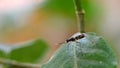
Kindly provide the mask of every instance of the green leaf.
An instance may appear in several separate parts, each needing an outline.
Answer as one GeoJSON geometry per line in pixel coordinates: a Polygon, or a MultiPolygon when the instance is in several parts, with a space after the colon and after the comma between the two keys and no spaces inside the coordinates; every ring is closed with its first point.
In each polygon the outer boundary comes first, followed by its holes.
{"type": "Polygon", "coordinates": [[[4,57],[5,59],[6,55],[1,49],[0,51],[0,57],[4,58],[2,57],[4,57]]]}
{"type": "Polygon", "coordinates": [[[14,46],[6,45],[8,44],[2,44],[1,42],[0,47],[0,58],[7,58],[8,59],[10,52],[13,50],[14,46]]]}
{"type": "Polygon", "coordinates": [[[64,43],[58,50],[51,58],[48,62],[42,65],[41,64],[41,68],[116,68],[117,66],[117,61],[113,51],[111,48],[105,41],[101,36],[97,36],[96,34],[92,33],[85,33],[85,35],[84,33],[85,37],[76,41],[73,42],[72,40],[72,42],[64,43]]]}
{"type": "Polygon", "coordinates": [[[21,46],[25,46],[23,47],[17,48],[13,50],[12,51],[10,54],[10,59],[15,60],[21,62],[27,62],[31,63],[29,62],[33,63],[36,62],[41,59],[42,59],[45,53],[48,48],[48,44],[45,44],[47,43],[42,40],[38,39],[36,40],[35,40],[29,43],[20,45],[21,46]]]}

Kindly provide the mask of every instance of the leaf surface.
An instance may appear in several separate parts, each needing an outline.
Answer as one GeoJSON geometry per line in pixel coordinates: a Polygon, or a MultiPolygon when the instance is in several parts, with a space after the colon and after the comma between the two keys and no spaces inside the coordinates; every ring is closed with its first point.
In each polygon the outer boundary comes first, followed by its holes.
{"type": "Polygon", "coordinates": [[[26,44],[19,45],[22,47],[18,48],[17,48],[13,50],[12,51],[10,54],[10,59],[15,60],[21,62],[27,62],[31,63],[29,62],[33,63],[41,59],[42,59],[43,56],[48,48],[48,44],[42,40],[40,39],[36,39],[38,40],[35,40],[26,44]]]}
{"type": "Polygon", "coordinates": [[[105,41],[101,36],[97,36],[96,34],[92,33],[85,33],[85,35],[84,33],[85,37],[76,41],[73,42],[72,40],[72,42],[64,43],[62,45],[51,58],[48,62],[42,65],[41,68],[116,68],[117,66],[117,61],[113,51],[111,48],[105,41]]]}

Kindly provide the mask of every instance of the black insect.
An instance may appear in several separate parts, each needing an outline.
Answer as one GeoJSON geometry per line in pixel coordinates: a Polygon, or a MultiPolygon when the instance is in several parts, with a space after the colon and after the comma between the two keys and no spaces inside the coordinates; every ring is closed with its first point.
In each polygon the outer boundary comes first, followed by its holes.
{"type": "Polygon", "coordinates": [[[80,34],[82,35],[79,35],[74,38],[73,37],[66,40],[67,43],[71,41],[75,41],[83,38],[86,36],[84,34],[80,34]]]}

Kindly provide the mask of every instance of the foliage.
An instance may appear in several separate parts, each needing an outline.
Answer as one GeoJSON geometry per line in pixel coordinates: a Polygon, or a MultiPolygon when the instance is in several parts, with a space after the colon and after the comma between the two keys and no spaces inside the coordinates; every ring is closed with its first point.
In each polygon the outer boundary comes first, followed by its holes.
{"type": "MultiPolygon", "coordinates": [[[[91,33],[85,33],[85,37],[76,41],[69,42],[67,43],[63,43],[59,49],[53,55],[50,60],[45,63],[41,65],[41,68],[116,68],[117,66],[117,60],[113,51],[111,48],[105,41],[102,37],[95,35],[97,34],[91,33]]],[[[4,49],[0,48],[0,58],[8,59],[11,60],[15,60],[16,62],[27,63],[37,63],[41,60],[42,60],[45,54],[49,47],[47,43],[44,41],[40,39],[37,39],[35,40],[21,44],[18,44],[12,47],[13,46],[4,47],[4,45],[1,45],[3,48],[4,49]],[[5,51],[4,48],[6,48],[9,50],[7,51],[5,51]]],[[[71,17],[75,18],[75,10],[73,2],[73,0],[48,0],[43,7],[43,8],[45,12],[49,12],[52,16],[55,12],[57,14],[63,14],[68,16],[71,17]],[[52,12],[53,14],[51,14],[52,12]]],[[[86,18],[89,23],[91,20],[95,20],[97,14],[98,16],[100,15],[99,10],[100,7],[93,2],[92,2],[88,0],[83,0],[82,5],[86,12],[86,18]]],[[[14,22],[11,17],[10,15],[9,19],[5,19],[6,24],[5,22],[4,26],[3,31],[5,31],[4,29],[9,30],[9,26],[14,26],[10,23],[14,22]],[[7,24],[8,26],[6,26],[7,24]]],[[[12,64],[10,64],[9,61],[5,63],[7,63],[7,67],[10,68],[27,68],[23,66],[19,66],[12,64]]],[[[3,63],[4,65],[4,62],[3,63]]]]}
{"type": "Polygon", "coordinates": [[[22,62],[37,62],[35,61],[40,60],[40,57],[41,59],[48,48],[48,45],[43,41],[39,39],[37,40],[36,40],[32,42],[27,44],[23,44],[22,46],[26,45],[25,46],[25,47],[20,48],[16,49],[13,50],[10,55],[10,59],[16,60],[22,62]]]}
{"type": "Polygon", "coordinates": [[[7,53],[6,53],[2,50],[0,50],[0,57],[3,58],[4,58],[17,61],[18,62],[22,62],[35,63],[41,60],[48,49],[49,48],[48,44],[44,41],[40,39],[38,39],[28,42],[16,45],[16,47],[12,47],[11,45],[12,48],[11,52],[7,53]]]}
{"type": "Polygon", "coordinates": [[[116,68],[117,66],[117,61],[115,56],[114,53],[111,48],[105,41],[102,37],[98,36],[97,36],[93,33],[85,33],[85,37],[81,39],[80,39],[77,41],[65,43],[60,47],[62,48],[59,48],[59,49],[51,58],[47,63],[42,65],[41,68],[116,68]]]}

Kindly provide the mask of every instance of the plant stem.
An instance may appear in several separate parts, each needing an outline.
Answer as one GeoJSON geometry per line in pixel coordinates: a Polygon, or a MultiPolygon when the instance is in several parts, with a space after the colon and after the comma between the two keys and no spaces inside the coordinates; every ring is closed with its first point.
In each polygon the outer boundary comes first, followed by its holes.
{"type": "Polygon", "coordinates": [[[76,12],[78,23],[78,30],[82,33],[86,32],[85,31],[85,30],[84,17],[85,13],[82,7],[82,2],[79,0],[74,0],[74,4],[75,6],[76,12]]]}
{"type": "Polygon", "coordinates": [[[40,68],[40,65],[27,63],[22,63],[11,60],[5,59],[0,58],[0,64],[4,64],[7,65],[5,64],[9,65],[7,64],[20,67],[31,68],[40,68]]]}

